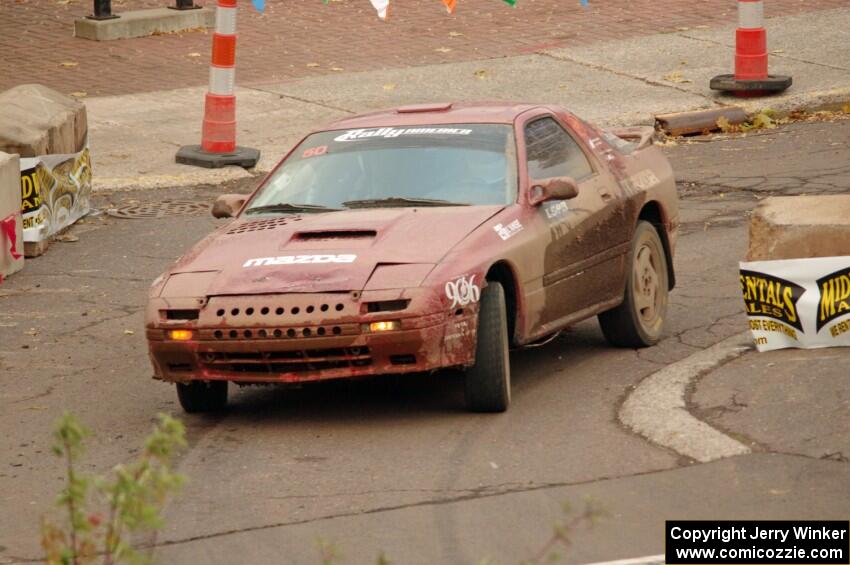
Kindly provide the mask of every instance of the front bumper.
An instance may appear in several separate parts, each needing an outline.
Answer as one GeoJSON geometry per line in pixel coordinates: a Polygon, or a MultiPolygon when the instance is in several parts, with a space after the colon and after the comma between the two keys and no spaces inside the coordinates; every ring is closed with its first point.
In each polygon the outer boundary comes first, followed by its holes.
{"type": "Polygon", "coordinates": [[[307,294],[213,297],[199,309],[197,320],[168,320],[168,310],[186,311],[185,305],[153,298],[148,310],[147,340],[156,378],[172,382],[224,380],[245,383],[293,383],[367,376],[428,371],[449,367],[468,366],[474,363],[476,308],[447,311],[441,305],[438,313],[417,314],[434,308],[419,296],[412,296],[407,308],[401,311],[367,312],[365,306],[368,301],[381,298],[380,294],[307,294]],[[369,323],[377,320],[399,320],[401,329],[375,333],[369,331],[369,323]],[[168,340],[168,330],[192,329],[192,339],[185,341],[168,340]]]}

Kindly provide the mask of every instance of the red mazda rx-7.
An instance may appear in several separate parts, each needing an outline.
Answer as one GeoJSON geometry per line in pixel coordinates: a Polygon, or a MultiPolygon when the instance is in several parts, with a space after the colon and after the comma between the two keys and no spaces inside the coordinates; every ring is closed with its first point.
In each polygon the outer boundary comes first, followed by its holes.
{"type": "Polygon", "coordinates": [[[671,166],[653,142],[652,128],[601,129],[556,106],[501,103],[482,104],[462,103],[411,106],[345,119],[308,135],[290,151],[250,195],[222,195],[213,206],[213,215],[234,218],[199,242],[152,284],[146,315],[146,331],[155,377],[175,384],[182,407],[190,413],[224,408],[229,384],[289,383],[457,368],[464,370],[467,409],[494,412],[506,410],[510,401],[510,347],[533,343],[594,315],[608,341],[616,346],[641,347],[655,344],[663,334],[669,291],[674,287],[673,256],[677,232],[678,202],[671,166]]]}

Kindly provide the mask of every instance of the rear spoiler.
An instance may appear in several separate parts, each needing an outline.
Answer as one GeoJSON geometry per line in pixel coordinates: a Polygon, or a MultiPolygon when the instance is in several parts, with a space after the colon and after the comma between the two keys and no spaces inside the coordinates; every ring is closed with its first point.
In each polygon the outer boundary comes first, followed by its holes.
{"type": "Polygon", "coordinates": [[[636,126],[632,127],[612,128],[610,132],[618,137],[625,140],[637,143],[637,150],[643,149],[653,144],[653,138],[655,134],[654,128],[649,126],[636,126]]]}

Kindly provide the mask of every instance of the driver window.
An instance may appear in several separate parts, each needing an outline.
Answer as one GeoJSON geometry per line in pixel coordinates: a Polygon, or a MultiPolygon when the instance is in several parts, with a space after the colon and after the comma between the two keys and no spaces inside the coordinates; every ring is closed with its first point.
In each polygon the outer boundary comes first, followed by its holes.
{"type": "Polygon", "coordinates": [[[579,181],[593,174],[593,170],[587,158],[575,140],[551,117],[546,117],[532,122],[526,125],[525,129],[528,175],[533,179],[541,179],[560,176],[567,176],[579,181]]]}

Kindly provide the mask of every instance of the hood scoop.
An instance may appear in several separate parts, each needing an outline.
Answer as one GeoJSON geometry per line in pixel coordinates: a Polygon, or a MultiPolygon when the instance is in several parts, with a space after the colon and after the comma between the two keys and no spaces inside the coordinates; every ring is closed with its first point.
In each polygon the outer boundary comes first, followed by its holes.
{"type": "Polygon", "coordinates": [[[331,240],[374,239],[377,235],[376,230],[325,230],[321,231],[300,232],[295,235],[294,239],[297,241],[320,241],[331,240]]]}
{"type": "Polygon", "coordinates": [[[304,251],[335,250],[341,252],[348,252],[359,249],[367,249],[375,243],[377,235],[377,230],[343,229],[332,229],[328,230],[302,231],[297,233],[286,243],[281,248],[287,251],[304,251]]]}

